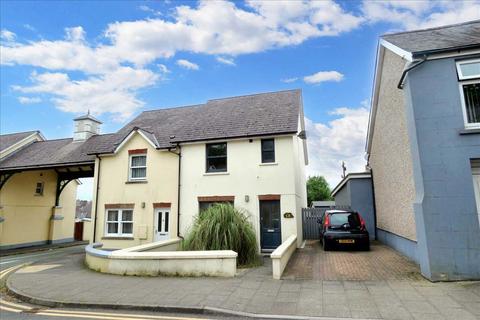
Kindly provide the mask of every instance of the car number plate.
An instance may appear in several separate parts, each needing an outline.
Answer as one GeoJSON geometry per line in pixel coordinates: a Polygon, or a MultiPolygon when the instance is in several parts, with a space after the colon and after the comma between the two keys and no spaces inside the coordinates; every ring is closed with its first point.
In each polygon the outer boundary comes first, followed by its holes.
{"type": "Polygon", "coordinates": [[[347,243],[352,244],[350,243],[355,243],[355,240],[351,239],[339,239],[338,242],[341,243],[347,243]]]}

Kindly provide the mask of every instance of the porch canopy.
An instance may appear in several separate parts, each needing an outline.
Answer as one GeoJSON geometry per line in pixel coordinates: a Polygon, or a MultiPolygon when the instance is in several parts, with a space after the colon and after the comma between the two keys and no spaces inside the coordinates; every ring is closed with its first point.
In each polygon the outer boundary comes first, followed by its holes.
{"type": "Polygon", "coordinates": [[[26,171],[39,170],[54,170],[57,174],[57,180],[55,206],[59,206],[59,198],[62,191],[69,182],[76,179],[81,178],[94,177],[95,155],[88,154],[95,142],[95,138],[99,138],[102,136],[97,136],[81,142],[75,141],[71,138],[33,142],[1,160],[0,161],[0,190],[10,178],[15,174],[26,171]]]}

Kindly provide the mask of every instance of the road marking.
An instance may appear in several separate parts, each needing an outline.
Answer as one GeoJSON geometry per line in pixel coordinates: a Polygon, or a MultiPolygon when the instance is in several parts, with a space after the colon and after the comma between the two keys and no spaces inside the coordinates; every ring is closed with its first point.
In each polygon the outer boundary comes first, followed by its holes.
{"type": "MultiPolygon", "coordinates": [[[[31,314],[55,317],[76,318],[98,319],[109,320],[136,320],[141,319],[164,320],[195,320],[202,319],[209,320],[205,318],[182,317],[168,316],[143,315],[141,314],[116,313],[102,312],[78,311],[49,309],[41,309],[38,311],[34,311],[37,309],[29,306],[7,301],[0,297],[0,310],[18,313],[25,312],[33,312],[31,314]]],[[[1,271],[0,272],[0,279],[3,279],[8,273],[16,268],[20,266],[13,266],[1,271]]]]}
{"type": "Polygon", "coordinates": [[[4,261],[0,262],[0,265],[5,264],[11,263],[14,262],[19,261],[19,259],[15,259],[15,260],[4,261]]]}

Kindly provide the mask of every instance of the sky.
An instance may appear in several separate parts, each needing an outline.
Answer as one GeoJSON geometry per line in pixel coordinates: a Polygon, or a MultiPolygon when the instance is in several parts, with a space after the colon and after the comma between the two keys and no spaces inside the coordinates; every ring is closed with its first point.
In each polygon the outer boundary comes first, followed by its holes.
{"type": "MultiPolygon", "coordinates": [[[[366,163],[364,151],[378,39],[382,34],[431,27],[480,19],[480,1],[334,1],[283,1],[0,1],[0,130],[1,134],[39,129],[48,140],[73,136],[73,118],[89,111],[101,120],[103,133],[114,132],[145,110],[204,103],[209,99],[298,88],[302,89],[310,164],[307,168],[307,175],[324,175],[332,188],[341,180],[341,162],[345,161],[348,172],[363,171],[366,163]]],[[[91,180],[85,180],[78,193],[78,198],[90,200],[92,192],[91,180]]]]}

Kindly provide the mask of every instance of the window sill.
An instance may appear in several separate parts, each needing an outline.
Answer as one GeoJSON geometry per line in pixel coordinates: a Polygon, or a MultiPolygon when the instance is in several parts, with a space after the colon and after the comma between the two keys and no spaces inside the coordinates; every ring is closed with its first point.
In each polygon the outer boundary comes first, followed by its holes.
{"type": "Polygon", "coordinates": [[[207,172],[202,175],[207,176],[225,175],[229,175],[229,172],[207,172]]]}
{"type": "Polygon", "coordinates": [[[126,236],[105,236],[100,239],[104,240],[134,240],[134,237],[126,236]]]}
{"type": "Polygon", "coordinates": [[[146,180],[128,180],[130,181],[126,181],[125,184],[144,184],[149,182],[146,180]]]}
{"type": "Polygon", "coordinates": [[[460,136],[461,135],[474,134],[480,134],[480,128],[466,128],[459,131],[460,136]]]}
{"type": "Polygon", "coordinates": [[[275,166],[279,164],[276,162],[270,162],[268,163],[260,163],[259,166],[275,166]]]}

